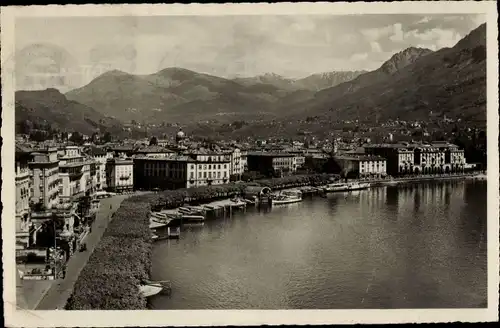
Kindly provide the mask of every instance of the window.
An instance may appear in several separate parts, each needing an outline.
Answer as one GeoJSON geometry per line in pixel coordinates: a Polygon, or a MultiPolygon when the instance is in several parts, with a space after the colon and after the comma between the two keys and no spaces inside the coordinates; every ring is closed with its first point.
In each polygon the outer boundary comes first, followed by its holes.
{"type": "Polygon", "coordinates": [[[202,178],[202,173],[200,172],[199,171],[198,178],[202,178]]]}
{"type": "Polygon", "coordinates": [[[208,169],[211,169],[211,165],[208,165],[208,169]]]}
{"type": "Polygon", "coordinates": [[[224,169],[228,168],[227,167],[226,163],[225,165],[224,163],[224,169]]]}
{"type": "Polygon", "coordinates": [[[221,173],[220,170],[217,174],[217,177],[220,178],[221,177],[221,173]]]}
{"type": "Polygon", "coordinates": [[[219,163],[218,168],[219,169],[221,169],[221,165],[219,163]]]}
{"type": "Polygon", "coordinates": [[[207,172],[203,172],[203,178],[207,178],[207,172]]]}
{"type": "Polygon", "coordinates": [[[204,164],[203,169],[207,169],[207,165],[205,165],[204,164]]]}

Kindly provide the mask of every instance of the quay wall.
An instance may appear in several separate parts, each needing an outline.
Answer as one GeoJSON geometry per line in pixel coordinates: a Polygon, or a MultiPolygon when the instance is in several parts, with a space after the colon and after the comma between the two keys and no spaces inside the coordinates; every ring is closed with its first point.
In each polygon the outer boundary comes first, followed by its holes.
{"type": "MultiPolygon", "coordinates": [[[[249,183],[240,183],[175,190],[171,190],[131,197],[123,201],[120,207],[116,212],[97,247],[91,255],[87,264],[80,274],[66,306],[67,310],[141,310],[147,308],[147,301],[139,293],[138,287],[142,280],[150,279],[152,244],[149,222],[150,211],[157,209],[176,208],[182,206],[186,203],[208,202],[222,198],[226,198],[242,194],[247,185],[257,185],[269,187],[273,190],[277,190],[302,186],[319,186],[328,184],[332,176],[325,174],[313,175],[291,176],[287,177],[256,181],[249,183]]],[[[373,181],[381,185],[389,183],[430,180],[461,179],[475,175],[465,175],[438,177],[423,177],[392,179],[373,181]]]]}

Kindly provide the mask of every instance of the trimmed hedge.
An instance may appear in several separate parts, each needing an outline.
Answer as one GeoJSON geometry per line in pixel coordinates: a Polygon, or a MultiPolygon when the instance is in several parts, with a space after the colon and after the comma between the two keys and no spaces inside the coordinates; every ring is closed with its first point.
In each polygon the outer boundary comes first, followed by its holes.
{"type": "Polygon", "coordinates": [[[330,181],[330,175],[301,175],[255,181],[250,183],[235,183],[186,189],[164,191],[159,193],[134,196],[124,200],[113,216],[113,220],[109,224],[100,242],[90,257],[88,262],[80,274],[75,284],[73,292],[66,306],[67,310],[137,310],[146,309],[147,304],[146,299],[139,294],[138,286],[142,280],[150,277],[152,244],[149,226],[149,216],[151,209],[164,208],[173,208],[182,206],[187,202],[208,202],[214,199],[242,194],[247,185],[259,185],[277,189],[302,185],[311,185],[315,186],[325,184],[330,181]]]}
{"type": "Polygon", "coordinates": [[[123,201],[120,207],[114,214],[114,218],[108,226],[102,238],[76,281],[73,292],[66,306],[67,310],[136,310],[145,309],[147,305],[146,300],[140,296],[138,286],[142,279],[146,279],[150,276],[152,243],[149,228],[149,215],[150,211],[149,198],[142,196],[133,196],[123,201]]]}

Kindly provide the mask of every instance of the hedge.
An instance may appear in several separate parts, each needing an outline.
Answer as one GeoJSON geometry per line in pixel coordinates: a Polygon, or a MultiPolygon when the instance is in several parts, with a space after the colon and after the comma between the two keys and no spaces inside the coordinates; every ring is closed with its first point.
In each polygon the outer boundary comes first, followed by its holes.
{"type": "Polygon", "coordinates": [[[66,306],[67,310],[138,310],[146,308],[147,302],[139,293],[138,285],[142,279],[146,279],[150,276],[152,243],[149,228],[149,214],[151,209],[147,197],[141,196],[134,196],[123,201],[119,209],[115,212],[113,221],[109,224],[100,242],[90,257],[88,262],[80,274],[75,284],[73,292],[66,306]]]}

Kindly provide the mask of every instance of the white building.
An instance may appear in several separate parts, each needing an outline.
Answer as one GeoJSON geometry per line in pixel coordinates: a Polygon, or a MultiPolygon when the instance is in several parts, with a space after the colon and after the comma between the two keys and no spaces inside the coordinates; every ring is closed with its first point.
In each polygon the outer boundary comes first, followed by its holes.
{"type": "Polygon", "coordinates": [[[88,192],[93,193],[97,188],[97,183],[98,165],[94,160],[85,158],[81,153],[82,148],[75,146],[69,146],[64,148],[64,154],[59,157],[59,175],[61,179],[60,192],[61,203],[71,202],[84,195],[88,192]]]}
{"type": "Polygon", "coordinates": [[[133,159],[129,158],[115,158],[111,159],[108,159],[106,165],[106,180],[107,188],[112,191],[116,192],[131,191],[134,189],[134,163],[133,159]]]}
{"type": "Polygon", "coordinates": [[[376,156],[360,155],[353,154],[351,155],[344,155],[336,156],[335,159],[338,164],[345,174],[351,173],[356,175],[360,177],[381,177],[387,175],[387,169],[386,162],[385,158],[380,157],[376,156]]]}
{"type": "Polygon", "coordinates": [[[189,154],[190,159],[195,162],[189,164],[187,169],[188,187],[189,187],[224,184],[228,183],[231,172],[231,154],[226,152],[219,152],[207,150],[198,150],[189,154]]]}
{"type": "Polygon", "coordinates": [[[106,179],[106,166],[107,160],[113,158],[113,152],[108,152],[102,148],[92,147],[89,152],[91,157],[97,164],[98,171],[96,175],[96,180],[95,182],[96,190],[104,190],[107,188],[106,179]]]}
{"type": "Polygon", "coordinates": [[[19,146],[16,146],[15,157],[15,162],[16,176],[15,176],[16,192],[16,245],[23,249],[29,246],[30,207],[31,187],[31,172],[29,168],[30,155],[30,151],[19,146]]]}
{"type": "Polygon", "coordinates": [[[57,157],[57,148],[48,148],[46,149],[42,149],[32,153],[33,160],[29,164],[32,174],[32,184],[31,201],[35,204],[39,204],[46,209],[53,209],[59,202],[60,187],[61,181],[59,175],[59,161],[57,157]]]}

